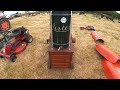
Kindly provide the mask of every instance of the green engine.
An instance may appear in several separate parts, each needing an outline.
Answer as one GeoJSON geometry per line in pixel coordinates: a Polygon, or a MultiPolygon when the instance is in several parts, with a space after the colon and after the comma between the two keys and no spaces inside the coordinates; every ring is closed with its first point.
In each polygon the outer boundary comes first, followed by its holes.
{"type": "Polygon", "coordinates": [[[71,16],[72,12],[70,11],[52,11],[51,14],[51,35],[53,47],[57,48],[62,47],[62,48],[66,48],[70,45],[69,44],[70,39],[69,41],[70,37],[71,25],[71,16]]]}

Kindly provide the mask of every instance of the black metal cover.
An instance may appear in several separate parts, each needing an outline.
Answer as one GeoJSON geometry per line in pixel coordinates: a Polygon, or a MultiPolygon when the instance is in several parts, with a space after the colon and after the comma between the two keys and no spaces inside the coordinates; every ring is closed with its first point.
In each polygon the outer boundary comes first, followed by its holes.
{"type": "Polygon", "coordinates": [[[56,47],[57,48],[61,46],[66,47],[70,46],[69,45],[69,38],[70,32],[71,18],[71,11],[52,11],[52,18],[51,16],[52,20],[52,33],[53,37],[52,35],[53,39],[53,47],[56,47]]]}

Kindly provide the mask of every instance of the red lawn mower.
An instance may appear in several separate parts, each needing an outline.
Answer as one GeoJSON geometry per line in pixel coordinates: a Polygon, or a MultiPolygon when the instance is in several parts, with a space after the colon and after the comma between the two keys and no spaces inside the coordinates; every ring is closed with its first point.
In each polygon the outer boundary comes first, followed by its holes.
{"type": "Polygon", "coordinates": [[[3,35],[3,36],[5,40],[4,45],[1,51],[0,52],[0,57],[3,58],[5,57],[10,59],[10,61],[15,62],[17,58],[16,55],[20,53],[25,50],[27,45],[33,41],[33,37],[28,33],[26,28],[22,27],[18,27],[20,28],[17,28],[3,32],[0,33],[3,35]]]}
{"type": "Polygon", "coordinates": [[[0,18],[0,30],[4,30],[5,31],[10,29],[11,28],[10,25],[9,19],[5,18],[0,18]]]}
{"type": "Polygon", "coordinates": [[[10,29],[11,27],[10,23],[9,18],[6,18],[5,14],[4,16],[4,11],[0,11],[0,30],[1,30],[5,31],[10,29]]]}

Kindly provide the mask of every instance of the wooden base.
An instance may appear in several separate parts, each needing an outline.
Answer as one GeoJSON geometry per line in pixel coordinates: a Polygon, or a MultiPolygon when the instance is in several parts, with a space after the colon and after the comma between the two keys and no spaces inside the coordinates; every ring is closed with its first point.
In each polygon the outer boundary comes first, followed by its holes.
{"type": "Polygon", "coordinates": [[[53,49],[50,42],[49,45],[49,51],[48,49],[49,55],[49,64],[48,62],[49,66],[48,64],[49,68],[73,68],[72,61],[72,57],[74,52],[73,51],[73,50],[72,41],[70,47],[61,49],[59,52],[58,49],[54,48],[53,49]]]}

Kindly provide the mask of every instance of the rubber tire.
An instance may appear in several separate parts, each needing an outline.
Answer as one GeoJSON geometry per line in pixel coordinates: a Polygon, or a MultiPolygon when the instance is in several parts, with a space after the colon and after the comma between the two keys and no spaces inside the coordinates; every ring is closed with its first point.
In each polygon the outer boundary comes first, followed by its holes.
{"type": "Polygon", "coordinates": [[[10,58],[11,63],[12,62],[15,62],[17,58],[16,55],[12,55],[10,58]]]}
{"type": "Polygon", "coordinates": [[[27,34],[26,37],[25,42],[30,43],[33,41],[33,37],[31,35],[27,34]],[[31,41],[29,40],[32,39],[31,41]]]}
{"type": "MultiPolygon", "coordinates": [[[[2,18],[0,19],[0,24],[2,23],[2,21],[7,21],[8,22],[9,27],[7,30],[11,29],[11,25],[9,19],[6,18],[2,18]]],[[[2,30],[1,28],[1,25],[0,25],[0,30],[2,30]]],[[[4,30],[3,31],[4,31],[4,30]]],[[[5,31],[6,31],[6,30],[5,31]]]]}
{"type": "Polygon", "coordinates": [[[73,38],[72,36],[72,43],[76,43],[76,38],[73,38]]]}

